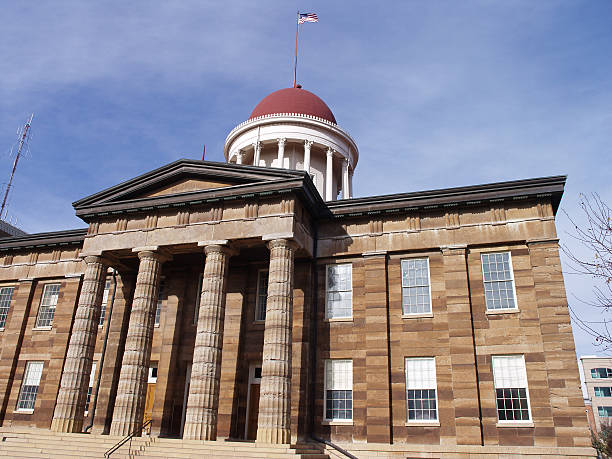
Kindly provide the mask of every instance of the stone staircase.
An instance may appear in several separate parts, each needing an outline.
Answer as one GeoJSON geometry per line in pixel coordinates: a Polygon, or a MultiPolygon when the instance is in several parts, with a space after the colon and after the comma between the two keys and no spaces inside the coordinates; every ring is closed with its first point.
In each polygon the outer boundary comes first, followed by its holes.
{"type": "MultiPolygon", "coordinates": [[[[329,459],[328,455],[315,445],[305,444],[288,446],[264,445],[249,442],[205,441],[174,439],[143,436],[134,438],[112,454],[111,459],[157,458],[223,458],[238,457],[242,458],[315,459],[329,459]]],[[[6,427],[0,427],[0,458],[47,458],[51,459],[104,458],[104,453],[122,439],[121,438],[107,435],[57,433],[45,429],[6,427]]]]}

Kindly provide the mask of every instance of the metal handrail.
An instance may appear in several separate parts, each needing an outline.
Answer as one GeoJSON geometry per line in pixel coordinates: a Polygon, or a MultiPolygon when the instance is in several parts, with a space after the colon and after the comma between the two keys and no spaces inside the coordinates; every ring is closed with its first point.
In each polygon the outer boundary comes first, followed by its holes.
{"type": "Polygon", "coordinates": [[[150,436],[152,422],[151,418],[149,420],[142,424],[136,429],[104,453],[104,457],[107,459],[117,450],[122,446],[133,438],[137,434],[143,431],[146,427],[150,427],[149,428],[148,432],[150,436]]]}
{"type": "Polygon", "coordinates": [[[358,458],[342,448],[327,440],[322,439],[318,437],[311,435],[311,438],[316,441],[320,443],[322,443],[329,446],[333,448],[342,454],[346,456],[351,459],[358,459],[358,458]]]}

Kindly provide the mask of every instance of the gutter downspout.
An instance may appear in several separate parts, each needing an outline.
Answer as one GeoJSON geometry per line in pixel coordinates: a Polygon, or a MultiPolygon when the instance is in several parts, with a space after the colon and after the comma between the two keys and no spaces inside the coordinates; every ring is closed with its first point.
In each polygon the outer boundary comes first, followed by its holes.
{"type": "Polygon", "coordinates": [[[113,291],[111,301],[107,315],[108,319],[106,325],[105,335],[99,366],[95,390],[95,392],[92,409],[91,421],[84,429],[84,433],[91,429],[94,423],[95,416],[98,398],[98,394],[101,381],[102,372],[110,329],[110,325],[111,321],[113,308],[117,286],[116,271],[113,267],[112,278],[113,276],[113,291]]]}

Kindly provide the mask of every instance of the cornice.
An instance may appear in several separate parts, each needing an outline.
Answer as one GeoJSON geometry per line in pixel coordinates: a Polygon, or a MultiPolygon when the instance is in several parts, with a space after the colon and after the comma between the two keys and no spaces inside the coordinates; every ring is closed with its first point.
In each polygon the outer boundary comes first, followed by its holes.
{"type": "Polygon", "coordinates": [[[75,229],[71,230],[30,234],[25,236],[2,238],[0,240],[0,251],[3,251],[20,248],[35,248],[57,246],[63,246],[80,244],[85,238],[88,229],[75,229]]]}

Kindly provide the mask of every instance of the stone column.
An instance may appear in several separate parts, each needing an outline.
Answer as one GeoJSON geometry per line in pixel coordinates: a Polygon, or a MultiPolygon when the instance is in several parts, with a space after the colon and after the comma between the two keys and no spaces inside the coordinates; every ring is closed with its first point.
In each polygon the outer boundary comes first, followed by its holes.
{"type": "Polygon", "coordinates": [[[255,142],[251,145],[253,145],[254,151],[254,156],[253,165],[255,166],[259,166],[260,157],[261,149],[261,142],[255,142]]]}
{"type": "Polygon", "coordinates": [[[156,248],[134,249],[138,254],[140,261],[124,351],[110,433],[111,435],[122,436],[128,435],[142,423],[143,417],[154,324],[154,318],[159,289],[161,268],[164,258],[161,254],[155,251],[156,248]]]}
{"type": "Polygon", "coordinates": [[[270,255],[268,290],[264,337],[262,371],[258,420],[257,442],[264,443],[284,444],[290,442],[290,410],[292,335],[293,288],[295,243],[287,239],[273,239],[268,244],[270,255]]]}
{"type": "Polygon", "coordinates": [[[306,140],[304,142],[304,161],[303,166],[305,171],[310,174],[311,151],[311,147],[314,141],[306,140]]]}
{"type": "Polygon", "coordinates": [[[100,256],[88,256],[84,259],[86,266],[82,286],[66,357],[62,374],[60,386],[51,426],[51,430],[59,432],[81,432],[83,426],[85,405],[96,340],[107,271],[108,266],[103,261],[100,256]]]}
{"type": "Polygon", "coordinates": [[[354,170],[349,170],[349,193],[350,197],[353,197],[353,178],[354,170]]]}
{"type": "Polygon", "coordinates": [[[238,150],[236,153],[236,164],[238,164],[239,165],[243,163],[243,158],[244,152],[243,154],[242,150],[238,150]]]}
{"type": "Polygon", "coordinates": [[[278,163],[279,163],[278,167],[280,168],[284,168],[284,152],[285,148],[286,138],[279,138],[277,139],[278,143],[278,163]]]}
{"type": "Polygon", "coordinates": [[[349,162],[347,158],[344,158],[342,165],[343,169],[342,168],[343,185],[342,189],[343,191],[343,199],[347,199],[351,198],[349,180],[349,162]]]}
{"type": "Polygon", "coordinates": [[[226,246],[227,241],[216,241],[205,244],[206,259],[203,276],[201,297],[192,367],[183,438],[195,440],[216,440],[217,426],[223,334],[228,267],[229,258],[231,254],[226,246]]]}
{"type": "Polygon", "coordinates": [[[332,201],[333,187],[332,189],[333,183],[333,150],[328,147],[327,152],[326,176],[325,179],[326,188],[325,199],[327,201],[332,201]]]}

